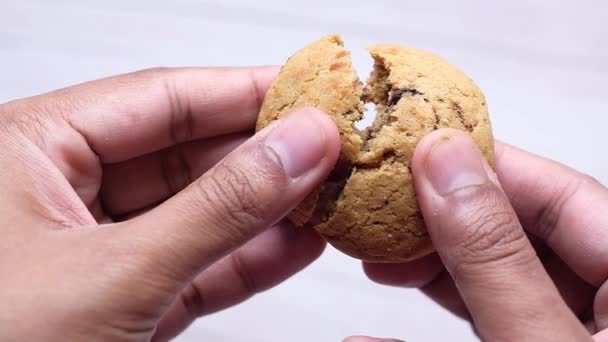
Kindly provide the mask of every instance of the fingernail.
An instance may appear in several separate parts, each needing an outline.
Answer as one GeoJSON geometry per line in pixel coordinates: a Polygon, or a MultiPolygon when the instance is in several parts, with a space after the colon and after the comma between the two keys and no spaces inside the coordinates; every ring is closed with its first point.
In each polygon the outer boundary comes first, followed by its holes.
{"type": "Polygon", "coordinates": [[[439,138],[432,147],[427,157],[426,168],[427,176],[436,192],[442,195],[447,195],[463,188],[471,186],[484,184],[489,180],[483,164],[482,155],[473,141],[469,138],[463,135],[439,136],[439,138]]]}
{"type": "Polygon", "coordinates": [[[324,156],[326,151],[326,141],[324,132],[316,120],[317,116],[309,109],[304,109],[290,114],[281,121],[270,133],[265,142],[278,156],[288,176],[292,178],[296,178],[316,167],[324,156]]]}

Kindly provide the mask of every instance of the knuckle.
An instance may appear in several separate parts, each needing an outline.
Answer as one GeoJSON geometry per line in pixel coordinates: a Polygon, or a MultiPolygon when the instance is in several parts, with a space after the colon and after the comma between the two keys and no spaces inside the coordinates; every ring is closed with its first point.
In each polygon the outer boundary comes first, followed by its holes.
{"type": "Polygon", "coordinates": [[[62,96],[61,101],[40,101],[36,98],[21,100],[6,104],[0,109],[2,125],[5,129],[19,132],[31,138],[36,141],[40,142],[46,138],[46,133],[49,129],[52,121],[62,114],[71,112],[75,105],[69,96],[62,96]]]}
{"type": "Polygon", "coordinates": [[[243,170],[222,163],[219,164],[204,177],[200,178],[196,183],[205,203],[214,203],[211,207],[215,209],[214,217],[222,226],[231,227],[241,227],[255,224],[259,218],[263,216],[263,210],[260,206],[258,201],[260,190],[252,183],[252,179],[245,174],[243,170]]]}
{"type": "Polygon", "coordinates": [[[548,242],[557,228],[560,221],[560,217],[564,207],[565,207],[579,195],[591,188],[599,186],[605,188],[597,179],[589,175],[580,173],[576,173],[569,177],[559,189],[554,192],[544,207],[539,212],[534,224],[531,228],[535,235],[548,242]]]}
{"type": "MultiPolygon", "coordinates": [[[[278,214],[281,209],[281,203],[277,204],[277,200],[283,197],[289,180],[278,163],[274,161],[262,144],[250,144],[237,152],[239,156],[233,155],[225,159],[191,184],[187,190],[189,194],[189,209],[201,213],[204,220],[205,231],[220,235],[213,237],[226,242],[241,241],[250,237],[273,222],[274,214],[278,214]]],[[[197,227],[201,223],[194,223],[197,227]]]]}
{"type": "Polygon", "coordinates": [[[456,218],[455,223],[458,227],[459,235],[454,241],[451,247],[452,258],[457,261],[455,267],[468,267],[480,264],[486,265],[492,263],[515,259],[519,258],[525,249],[527,238],[506,198],[499,189],[493,186],[484,186],[461,198],[452,205],[453,209],[452,217],[456,218]]]}
{"type": "Polygon", "coordinates": [[[10,108],[12,104],[8,103],[10,104],[4,104],[0,105],[0,131],[4,133],[7,129],[8,123],[8,118],[10,118],[12,112],[10,108]]]}
{"type": "Polygon", "coordinates": [[[161,78],[169,114],[169,136],[174,144],[178,144],[192,140],[194,136],[193,127],[195,127],[194,120],[194,116],[188,93],[181,90],[180,87],[178,78],[176,74],[171,74],[165,73],[161,78]]]}
{"type": "Polygon", "coordinates": [[[180,294],[180,300],[186,311],[192,320],[196,319],[204,314],[206,309],[206,303],[205,296],[201,288],[199,288],[195,282],[190,282],[180,294]]]}
{"type": "Polygon", "coordinates": [[[184,150],[184,145],[178,145],[172,148],[167,149],[162,152],[160,164],[161,164],[161,176],[167,188],[168,194],[172,195],[180,191],[185,188],[191,183],[193,178],[192,173],[192,168],[184,150]]]}
{"type": "Polygon", "coordinates": [[[240,288],[242,289],[244,296],[250,296],[256,294],[258,291],[258,286],[256,282],[245,259],[238,250],[237,252],[230,255],[231,265],[232,269],[240,283],[240,288]]]}
{"type": "Polygon", "coordinates": [[[255,74],[253,70],[249,72],[250,86],[250,91],[249,89],[250,94],[249,98],[254,102],[255,108],[261,108],[263,101],[264,93],[264,87],[260,83],[258,79],[255,74]]]}
{"type": "Polygon", "coordinates": [[[152,78],[166,75],[171,72],[171,68],[168,67],[159,66],[155,67],[152,67],[139,70],[134,73],[136,76],[140,76],[148,78],[152,78]]]}

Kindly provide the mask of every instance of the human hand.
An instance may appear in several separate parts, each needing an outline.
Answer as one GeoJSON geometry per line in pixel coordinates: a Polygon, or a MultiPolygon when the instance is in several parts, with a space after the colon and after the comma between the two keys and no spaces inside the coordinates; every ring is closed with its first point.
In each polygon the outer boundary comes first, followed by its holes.
{"type": "Polygon", "coordinates": [[[92,82],[0,105],[0,164],[2,169],[0,207],[0,274],[1,284],[0,341],[162,341],[174,337],[198,317],[229,307],[284,280],[319,256],[325,245],[311,229],[294,230],[279,220],[327,176],[339,154],[339,135],[331,119],[312,109],[302,110],[251,137],[262,97],[278,69],[269,68],[209,69],[153,69],[92,82]]]}
{"type": "MultiPolygon", "coordinates": [[[[455,314],[471,321],[477,334],[483,341],[589,341],[592,334],[596,341],[608,341],[608,233],[608,190],[592,178],[558,164],[501,143],[497,143],[495,173],[483,162],[477,149],[469,138],[455,130],[442,130],[428,135],[417,147],[412,165],[419,201],[432,239],[438,253],[407,264],[395,265],[363,264],[369,277],[379,283],[395,286],[420,288],[425,294],[455,314]],[[444,134],[450,138],[442,141],[444,134]]],[[[377,341],[370,338],[360,338],[361,342],[377,341]]]]}

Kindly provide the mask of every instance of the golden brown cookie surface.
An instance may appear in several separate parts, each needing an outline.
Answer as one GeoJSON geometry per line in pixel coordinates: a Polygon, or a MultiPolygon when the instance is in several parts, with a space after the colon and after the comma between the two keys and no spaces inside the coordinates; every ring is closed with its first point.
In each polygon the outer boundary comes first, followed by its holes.
{"type": "Polygon", "coordinates": [[[427,134],[438,128],[449,127],[467,132],[474,139],[489,162],[493,165],[493,137],[485,97],[477,86],[463,73],[436,55],[420,50],[394,45],[378,45],[370,47],[370,52],[375,61],[375,67],[364,89],[352,66],[349,53],[345,49],[339,36],[332,35],[306,46],[291,57],[283,68],[267,94],[258,119],[258,130],[296,108],[310,106],[323,110],[333,118],[341,132],[342,143],[341,160],[328,180],[288,216],[297,226],[309,222],[315,210],[322,220],[314,228],[332,245],[350,256],[372,262],[402,262],[419,258],[433,251],[416,199],[410,167],[411,158],[416,144],[427,134]],[[362,133],[353,124],[362,118],[365,109],[364,102],[375,102],[378,114],[373,124],[362,133]]]}

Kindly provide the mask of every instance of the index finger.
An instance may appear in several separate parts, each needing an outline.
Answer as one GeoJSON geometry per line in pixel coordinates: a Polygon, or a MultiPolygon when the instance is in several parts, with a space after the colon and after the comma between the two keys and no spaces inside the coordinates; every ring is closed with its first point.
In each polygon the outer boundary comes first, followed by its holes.
{"type": "Polygon", "coordinates": [[[106,163],[119,162],[184,142],[219,135],[253,129],[264,96],[272,80],[278,72],[278,67],[243,67],[239,68],[166,68],[150,69],[85,83],[40,96],[39,100],[55,99],[49,103],[59,103],[66,119],[85,139],[93,151],[106,163]]]}
{"type": "Polygon", "coordinates": [[[496,143],[496,171],[501,184],[517,214],[520,221],[526,230],[539,237],[575,272],[586,281],[598,286],[608,278],[608,251],[605,247],[608,243],[608,215],[604,212],[608,205],[608,190],[592,178],[553,161],[529,153],[503,143],[496,143]]]}

